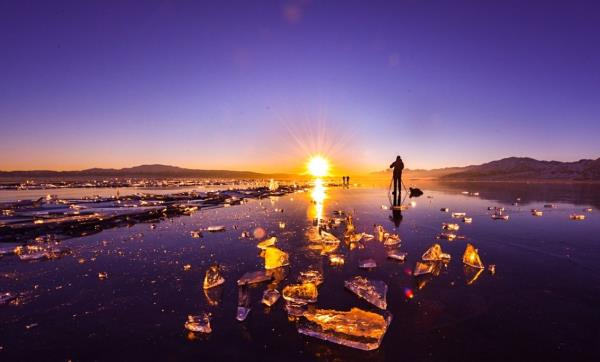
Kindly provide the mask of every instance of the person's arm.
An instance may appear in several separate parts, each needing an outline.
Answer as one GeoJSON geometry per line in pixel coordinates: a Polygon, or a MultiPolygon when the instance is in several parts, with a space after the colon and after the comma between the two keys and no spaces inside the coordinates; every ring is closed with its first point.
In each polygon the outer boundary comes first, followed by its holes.
{"type": "Polygon", "coordinates": [[[400,161],[400,169],[403,170],[404,169],[404,165],[403,161],[400,161]]]}
{"type": "Polygon", "coordinates": [[[390,168],[393,168],[394,167],[396,162],[394,161],[390,166],[390,168]]]}

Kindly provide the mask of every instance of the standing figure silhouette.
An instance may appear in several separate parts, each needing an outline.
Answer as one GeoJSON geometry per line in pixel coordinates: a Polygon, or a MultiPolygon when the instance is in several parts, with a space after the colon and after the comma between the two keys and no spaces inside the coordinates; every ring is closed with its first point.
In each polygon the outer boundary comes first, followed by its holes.
{"type": "Polygon", "coordinates": [[[404,168],[404,164],[399,154],[396,159],[390,166],[390,168],[393,168],[393,181],[394,185],[393,198],[393,205],[396,206],[399,204],[401,191],[400,187],[402,182],[402,172],[404,168]]]}

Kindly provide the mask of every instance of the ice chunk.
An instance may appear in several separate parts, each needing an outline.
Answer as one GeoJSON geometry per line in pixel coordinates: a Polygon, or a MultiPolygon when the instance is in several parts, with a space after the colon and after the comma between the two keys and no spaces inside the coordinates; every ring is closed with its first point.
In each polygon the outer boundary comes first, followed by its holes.
{"type": "Polygon", "coordinates": [[[368,269],[369,269],[377,267],[376,261],[374,259],[368,258],[370,259],[365,259],[360,261],[359,264],[359,268],[368,269]]]}
{"type": "Polygon", "coordinates": [[[366,241],[368,241],[374,239],[375,237],[374,235],[365,233],[362,233],[362,238],[366,241]]]}
{"type": "Polygon", "coordinates": [[[383,281],[375,280],[369,280],[360,276],[355,276],[355,277],[344,282],[345,287],[361,298],[381,309],[387,309],[387,303],[386,299],[388,287],[383,281]]]}
{"type": "Polygon", "coordinates": [[[237,282],[238,286],[249,284],[262,283],[260,282],[270,281],[272,278],[272,273],[269,271],[262,270],[260,271],[248,272],[243,275],[237,282]]]}
{"type": "Polygon", "coordinates": [[[206,299],[208,304],[212,306],[216,306],[220,304],[223,292],[223,286],[218,286],[213,288],[207,289],[203,289],[204,293],[206,299]]]}
{"type": "Polygon", "coordinates": [[[387,236],[384,241],[384,245],[389,246],[391,246],[399,244],[401,241],[399,235],[395,234],[391,234],[387,236]]]}
{"type": "Polygon", "coordinates": [[[442,229],[445,230],[454,231],[458,231],[460,227],[458,224],[452,223],[443,223],[442,225],[442,229]]]}
{"type": "Polygon", "coordinates": [[[199,315],[188,315],[188,318],[184,325],[186,329],[192,332],[203,333],[211,333],[212,331],[210,323],[210,315],[207,313],[202,313],[199,315]]]}
{"type": "Polygon", "coordinates": [[[43,260],[48,258],[48,254],[44,251],[38,251],[36,252],[19,254],[19,256],[20,260],[25,261],[30,261],[43,260]]]}
{"type": "Polygon", "coordinates": [[[268,289],[264,291],[262,299],[262,303],[270,307],[271,306],[275,304],[277,302],[281,295],[278,290],[274,289],[268,289]]]}
{"type": "Polygon", "coordinates": [[[265,269],[269,270],[270,269],[278,268],[284,266],[289,265],[289,255],[275,247],[267,247],[265,251],[265,269]]]}
{"type": "Polygon", "coordinates": [[[313,312],[305,312],[301,321],[298,326],[299,333],[317,338],[345,346],[363,350],[373,350],[378,348],[391,322],[392,316],[388,312],[384,317],[380,314],[366,311],[356,308],[351,308],[350,311],[339,311],[327,309],[317,309],[313,312]]]}
{"type": "Polygon", "coordinates": [[[183,270],[185,271],[187,271],[191,270],[191,264],[186,264],[183,266],[183,270]]]}
{"type": "Polygon", "coordinates": [[[583,220],[585,219],[585,215],[581,214],[571,214],[570,217],[571,220],[583,220]]]}
{"type": "Polygon", "coordinates": [[[441,208],[440,211],[443,212],[449,212],[449,208],[441,208]]]}
{"type": "Polygon", "coordinates": [[[202,236],[202,234],[200,230],[194,230],[190,231],[190,234],[192,238],[201,238],[202,236]]]}
{"type": "Polygon", "coordinates": [[[507,215],[503,214],[499,212],[491,215],[491,218],[495,220],[509,220],[509,215],[507,215]]]}
{"type": "Polygon", "coordinates": [[[496,270],[496,266],[495,264],[492,264],[488,265],[488,271],[493,275],[494,275],[496,270]]]}
{"type": "Polygon", "coordinates": [[[382,225],[376,225],[375,228],[375,234],[377,235],[377,239],[381,242],[385,239],[384,238],[385,231],[382,225]]]}
{"type": "Polygon", "coordinates": [[[365,233],[357,233],[355,234],[348,234],[347,236],[347,240],[350,242],[358,242],[363,238],[364,234],[365,233]]]}
{"type": "Polygon", "coordinates": [[[335,266],[345,265],[344,264],[345,260],[343,254],[330,254],[329,257],[329,261],[330,265],[335,266]]]}
{"type": "Polygon", "coordinates": [[[225,226],[219,225],[215,226],[210,226],[206,228],[206,231],[211,232],[220,232],[225,231],[225,226]]]}
{"type": "Polygon", "coordinates": [[[401,261],[404,261],[407,255],[409,255],[405,252],[402,252],[397,249],[393,249],[393,250],[388,251],[387,255],[388,257],[389,258],[401,261]]]}
{"type": "Polygon", "coordinates": [[[472,217],[464,217],[462,220],[463,222],[468,224],[472,223],[473,220],[472,217]]]}
{"type": "Polygon", "coordinates": [[[440,239],[445,239],[451,241],[455,240],[457,237],[457,235],[453,233],[450,233],[446,232],[444,233],[440,233],[437,238],[440,239]]]}
{"type": "Polygon", "coordinates": [[[315,303],[317,301],[318,293],[316,285],[313,283],[306,283],[302,284],[292,284],[288,285],[283,289],[282,294],[284,299],[288,301],[293,303],[300,304],[315,303]]]}
{"type": "Polygon", "coordinates": [[[422,255],[422,260],[427,261],[433,261],[448,260],[451,258],[449,254],[443,253],[440,244],[435,243],[422,255]]]}
{"type": "Polygon", "coordinates": [[[225,282],[225,279],[221,276],[219,264],[213,264],[208,268],[206,272],[205,277],[203,284],[203,288],[206,289],[212,288],[222,284],[225,282]]]}
{"type": "Polygon", "coordinates": [[[466,213],[464,212],[452,212],[451,217],[454,218],[462,218],[466,216],[466,213]]]}
{"type": "Polygon", "coordinates": [[[239,322],[244,321],[247,317],[251,310],[250,305],[250,298],[249,291],[247,286],[240,286],[238,289],[238,302],[236,318],[239,322]]]}
{"type": "Polygon", "coordinates": [[[8,292],[3,292],[5,293],[0,293],[0,306],[3,305],[7,304],[13,300],[16,299],[16,295],[12,293],[8,292]]]}
{"type": "Polygon", "coordinates": [[[531,212],[533,216],[543,216],[543,211],[535,209],[531,209],[531,212]]]}
{"type": "Polygon", "coordinates": [[[463,255],[463,263],[472,267],[477,268],[483,269],[485,267],[484,266],[478,254],[477,248],[476,250],[473,245],[469,243],[468,242],[465,251],[463,255]]]}
{"type": "Polygon", "coordinates": [[[483,272],[484,268],[476,268],[471,266],[465,265],[463,269],[465,276],[466,284],[469,285],[473,284],[480,276],[483,272]]]}
{"type": "Polygon", "coordinates": [[[312,283],[318,286],[323,283],[324,279],[323,275],[318,271],[316,270],[309,270],[307,271],[302,271],[298,277],[298,281],[303,284],[308,283],[312,283]]]}
{"type": "Polygon", "coordinates": [[[430,274],[434,272],[435,268],[435,263],[429,262],[426,263],[417,261],[413,273],[414,276],[417,276],[425,274],[430,274]]]}
{"type": "Polygon", "coordinates": [[[257,246],[260,249],[264,250],[268,247],[274,246],[276,244],[277,240],[277,238],[273,236],[258,243],[257,246]]]}
{"type": "Polygon", "coordinates": [[[99,272],[98,274],[98,278],[101,280],[107,279],[108,277],[108,273],[106,272],[99,272]]]}

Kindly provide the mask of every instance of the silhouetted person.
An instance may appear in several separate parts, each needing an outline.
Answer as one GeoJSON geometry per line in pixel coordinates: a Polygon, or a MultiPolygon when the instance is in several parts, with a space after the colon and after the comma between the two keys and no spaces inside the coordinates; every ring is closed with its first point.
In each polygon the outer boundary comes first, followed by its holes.
{"type": "Polygon", "coordinates": [[[396,160],[390,165],[390,168],[393,168],[393,174],[394,192],[393,190],[394,203],[393,201],[394,206],[398,205],[398,201],[400,200],[400,187],[402,182],[401,180],[402,176],[402,172],[404,168],[403,162],[400,156],[397,156],[396,160]]]}

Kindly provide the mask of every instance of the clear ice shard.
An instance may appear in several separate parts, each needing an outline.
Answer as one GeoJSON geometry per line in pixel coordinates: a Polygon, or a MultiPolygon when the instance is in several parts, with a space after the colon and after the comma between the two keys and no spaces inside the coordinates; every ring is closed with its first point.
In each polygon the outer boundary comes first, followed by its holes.
{"type": "Polygon", "coordinates": [[[433,272],[435,268],[435,264],[430,262],[428,263],[421,262],[417,261],[413,273],[414,276],[418,276],[420,275],[433,273],[433,272]]]}
{"type": "Polygon", "coordinates": [[[262,301],[262,303],[270,307],[271,306],[275,304],[279,299],[281,295],[277,289],[266,289],[263,294],[262,301]]]}
{"type": "Polygon", "coordinates": [[[238,286],[249,284],[262,283],[260,282],[270,281],[272,278],[272,273],[264,270],[259,270],[261,271],[248,272],[243,275],[237,282],[238,286]]]}
{"type": "Polygon", "coordinates": [[[433,261],[448,260],[451,258],[449,254],[443,253],[440,244],[435,243],[422,255],[422,260],[425,261],[433,261]]]}
{"type": "Polygon", "coordinates": [[[373,259],[368,258],[370,259],[365,259],[360,261],[359,264],[359,268],[368,269],[374,268],[377,267],[376,261],[373,259]]]}
{"type": "Polygon", "coordinates": [[[0,293],[0,305],[4,305],[7,304],[13,300],[16,299],[16,295],[12,294],[14,293],[7,292],[3,292],[5,293],[0,293]]]}
{"type": "Polygon", "coordinates": [[[473,245],[469,243],[468,242],[465,251],[463,255],[463,263],[472,267],[481,269],[485,268],[478,254],[477,248],[476,250],[473,245]]]}
{"type": "Polygon", "coordinates": [[[259,248],[264,250],[268,247],[274,246],[276,244],[277,240],[277,238],[273,236],[258,243],[257,246],[259,248]]]}
{"type": "Polygon", "coordinates": [[[302,271],[298,277],[298,281],[302,284],[308,283],[312,283],[316,286],[318,286],[323,283],[324,279],[322,273],[316,270],[309,270],[307,271],[302,271]]]}
{"type": "Polygon", "coordinates": [[[265,269],[269,270],[270,269],[278,268],[284,266],[289,265],[289,255],[275,247],[267,247],[265,250],[265,269]]]}
{"type": "Polygon", "coordinates": [[[238,302],[236,315],[236,319],[241,322],[246,319],[251,310],[250,305],[250,298],[249,291],[247,286],[242,286],[238,288],[238,302]]]}
{"type": "Polygon", "coordinates": [[[217,225],[219,226],[211,226],[207,227],[206,231],[211,232],[220,232],[225,231],[225,226],[217,225]]]}
{"type": "Polygon", "coordinates": [[[397,249],[393,249],[393,250],[388,251],[387,255],[388,257],[389,258],[401,261],[404,261],[407,255],[409,255],[405,252],[402,252],[397,249]]]}
{"type": "Polygon", "coordinates": [[[361,298],[381,309],[385,310],[387,307],[387,302],[386,300],[388,288],[384,281],[374,280],[369,280],[360,276],[355,276],[355,277],[344,282],[345,287],[361,298]]]}
{"type": "Polygon", "coordinates": [[[212,331],[210,323],[210,318],[209,314],[205,313],[201,313],[200,315],[194,315],[196,316],[189,315],[187,320],[184,325],[186,329],[192,332],[203,333],[211,333],[212,331]]]}
{"type": "Polygon", "coordinates": [[[282,292],[283,298],[287,301],[294,303],[299,304],[315,303],[317,301],[318,293],[315,283],[308,283],[287,285],[282,292]]]}
{"type": "Polygon", "coordinates": [[[378,348],[391,322],[392,318],[391,314],[387,312],[383,315],[376,313],[365,311],[358,308],[352,308],[348,311],[340,311],[328,309],[317,309],[313,312],[304,312],[298,327],[299,333],[349,347],[364,350],[373,350],[378,348]]]}
{"type": "Polygon", "coordinates": [[[206,289],[212,288],[222,284],[225,282],[225,279],[221,276],[220,272],[220,268],[218,264],[214,264],[209,267],[206,272],[205,277],[203,284],[203,288],[206,289]]]}

